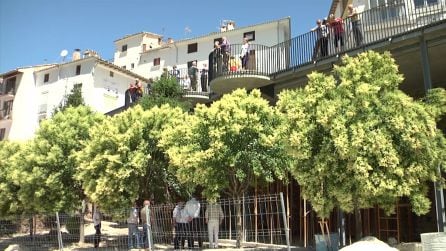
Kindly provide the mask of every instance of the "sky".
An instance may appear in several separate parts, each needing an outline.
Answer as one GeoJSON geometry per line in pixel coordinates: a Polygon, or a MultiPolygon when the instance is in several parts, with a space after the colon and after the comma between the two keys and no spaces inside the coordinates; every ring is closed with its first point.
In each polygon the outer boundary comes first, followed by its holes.
{"type": "Polygon", "coordinates": [[[70,56],[74,49],[78,48],[82,51],[89,49],[97,51],[102,58],[108,60],[112,59],[114,51],[114,41],[126,35],[145,31],[163,35],[165,39],[170,38],[177,40],[199,36],[217,31],[222,20],[234,20],[237,28],[261,23],[291,16],[291,27],[292,37],[307,32],[315,26],[315,20],[327,16],[332,0],[227,0],[221,1],[187,0],[164,0],[160,1],[140,0],[0,0],[0,74],[22,67],[50,63],[61,62],[60,54],[62,50],[68,50],[70,56]]]}

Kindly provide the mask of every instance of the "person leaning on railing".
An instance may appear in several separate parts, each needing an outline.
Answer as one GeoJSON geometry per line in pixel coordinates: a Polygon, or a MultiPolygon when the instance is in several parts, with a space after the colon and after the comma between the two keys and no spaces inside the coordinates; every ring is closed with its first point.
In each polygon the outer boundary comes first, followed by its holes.
{"type": "Polygon", "coordinates": [[[330,32],[334,34],[334,45],[336,49],[336,53],[338,53],[342,51],[344,46],[344,35],[345,33],[343,19],[339,17],[335,18],[334,14],[330,14],[329,17],[329,27],[331,28],[332,32],[330,32]],[[339,45],[340,42],[340,47],[339,45]]]}
{"type": "Polygon", "coordinates": [[[226,38],[228,37],[222,37],[222,43],[220,44],[221,52],[223,56],[223,71],[227,71],[229,70],[228,65],[229,60],[230,56],[230,44],[228,39],[226,38]]]}
{"type": "Polygon", "coordinates": [[[314,48],[313,55],[313,61],[315,61],[319,56],[319,52],[321,57],[324,57],[328,55],[328,39],[329,31],[327,25],[327,21],[325,18],[322,22],[322,20],[318,19],[316,23],[317,23],[317,26],[312,29],[311,30],[311,31],[315,31],[317,36],[317,40],[314,48]]]}
{"type": "Polygon", "coordinates": [[[356,8],[354,8],[352,4],[349,4],[348,7],[348,17],[350,18],[352,26],[352,29],[356,45],[356,46],[360,46],[361,45],[363,40],[363,36],[361,30],[361,24],[359,16],[356,10],[356,8]]]}

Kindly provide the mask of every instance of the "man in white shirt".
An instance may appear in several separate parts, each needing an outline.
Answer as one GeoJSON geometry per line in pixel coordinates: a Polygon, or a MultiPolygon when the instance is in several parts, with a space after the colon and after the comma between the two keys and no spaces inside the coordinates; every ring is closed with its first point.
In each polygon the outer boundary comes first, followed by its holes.
{"type": "Polygon", "coordinates": [[[192,242],[193,240],[188,236],[189,230],[189,226],[190,218],[187,212],[184,207],[184,201],[179,201],[173,211],[172,219],[175,229],[174,245],[174,249],[180,249],[180,245],[181,243],[181,248],[184,248],[185,241],[187,238],[188,242],[188,247],[191,248],[192,246],[192,242]]]}
{"type": "Polygon", "coordinates": [[[201,248],[202,246],[201,229],[201,224],[199,216],[200,216],[200,212],[201,206],[199,201],[194,197],[193,197],[186,203],[185,208],[186,212],[189,217],[189,226],[187,236],[191,239],[192,245],[192,249],[194,245],[194,240],[197,239],[199,247],[201,248]]]}

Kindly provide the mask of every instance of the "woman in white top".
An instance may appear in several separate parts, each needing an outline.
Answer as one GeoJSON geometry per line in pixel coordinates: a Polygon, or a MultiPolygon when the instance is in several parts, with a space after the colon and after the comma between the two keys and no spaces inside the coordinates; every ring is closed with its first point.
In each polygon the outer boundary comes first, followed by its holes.
{"type": "Polygon", "coordinates": [[[243,44],[241,48],[241,58],[240,56],[242,63],[242,69],[245,70],[247,69],[247,67],[249,56],[249,42],[247,38],[245,37],[243,40],[243,44]]]}

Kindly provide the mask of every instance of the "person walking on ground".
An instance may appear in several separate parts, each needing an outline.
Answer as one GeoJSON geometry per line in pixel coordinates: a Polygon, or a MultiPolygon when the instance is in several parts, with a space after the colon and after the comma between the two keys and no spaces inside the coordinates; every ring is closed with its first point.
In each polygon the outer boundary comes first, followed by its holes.
{"type": "Polygon", "coordinates": [[[153,244],[154,246],[152,235],[152,221],[153,223],[150,207],[150,202],[149,200],[145,200],[143,204],[144,206],[141,210],[141,221],[143,225],[143,244],[144,248],[154,249],[153,248],[153,244]]]}
{"type": "Polygon", "coordinates": [[[138,210],[136,202],[135,202],[132,208],[130,209],[129,216],[127,220],[128,226],[128,245],[129,249],[136,248],[140,248],[140,237],[138,227],[139,219],[138,214],[138,210]]]}
{"type": "Polygon", "coordinates": [[[208,225],[209,247],[210,248],[218,248],[218,241],[219,227],[222,222],[224,218],[223,210],[222,209],[220,205],[216,202],[210,202],[207,206],[205,213],[205,221],[208,225]]]}
{"type": "Polygon", "coordinates": [[[94,247],[96,248],[100,247],[99,246],[101,235],[101,213],[98,205],[96,205],[94,209],[93,218],[93,223],[95,230],[94,243],[94,247]]]}
{"type": "Polygon", "coordinates": [[[185,209],[186,212],[188,217],[189,225],[187,236],[191,239],[192,245],[188,247],[193,248],[195,239],[198,241],[198,245],[201,249],[203,242],[201,236],[201,226],[199,216],[200,218],[200,212],[201,206],[199,201],[194,197],[193,197],[188,201],[186,202],[185,209]]]}

